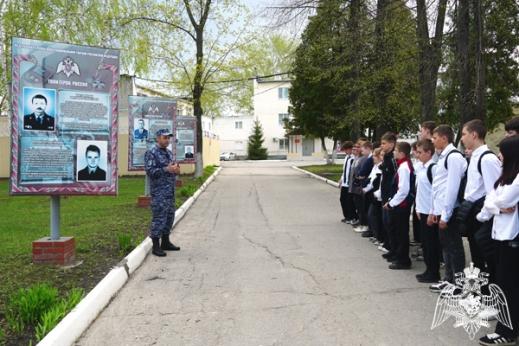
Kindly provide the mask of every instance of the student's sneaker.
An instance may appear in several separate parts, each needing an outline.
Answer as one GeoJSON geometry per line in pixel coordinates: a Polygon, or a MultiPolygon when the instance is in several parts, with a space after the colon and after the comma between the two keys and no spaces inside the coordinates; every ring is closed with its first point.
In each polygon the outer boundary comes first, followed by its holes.
{"type": "Polygon", "coordinates": [[[352,219],[351,221],[350,219],[350,224],[354,226],[358,225],[360,221],[357,219],[352,219]]]}
{"type": "Polygon", "coordinates": [[[340,220],[342,221],[340,222],[348,224],[349,222],[350,221],[345,218],[344,218],[340,220]]]}
{"type": "Polygon", "coordinates": [[[358,233],[362,233],[366,231],[367,229],[367,227],[365,226],[357,226],[359,227],[355,227],[353,228],[354,232],[358,233]]]}
{"type": "Polygon", "coordinates": [[[429,286],[430,291],[434,292],[435,293],[439,293],[450,284],[448,281],[440,281],[437,283],[429,286]]]}
{"type": "Polygon", "coordinates": [[[383,242],[379,247],[378,245],[378,250],[383,251],[381,252],[388,253],[389,251],[389,250],[385,248],[383,242]]]}
{"type": "Polygon", "coordinates": [[[508,338],[502,336],[496,333],[491,333],[493,334],[488,334],[485,336],[479,339],[479,343],[482,345],[509,345],[511,346],[516,345],[516,339],[508,338]]]}

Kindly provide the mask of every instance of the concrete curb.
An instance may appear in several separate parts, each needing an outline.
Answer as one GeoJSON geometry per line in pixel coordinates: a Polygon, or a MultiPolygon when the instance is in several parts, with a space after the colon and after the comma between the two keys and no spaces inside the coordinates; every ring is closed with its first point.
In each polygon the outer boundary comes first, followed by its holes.
{"type": "MultiPolygon", "coordinates": [[[[57,326],[37,344],[41,346],[66,346],[71,345],[81,336],[128,280],[131,274],[140,266],[151,250],[152,244],[151,239],[148,237],[142,242],[114,268],[98,283],[78,305],[63,318],[57,326]]],[[[219,173],[223,167],[219,167],[194,194],[179,208],[175,212],[175,225],[180,221],[194,202],[219,173]]]]}
{"type": "Polygon", "coordinates": [[[291,168],[295,169],[295,170],[307,175],[315,179],[323,181],[328,184],[336,188],[339,188],[338,182],[334,181],[335,180],[330,180],[315,174],[299,168],[300,167],[295,166],[291,166],[291,168]]]}

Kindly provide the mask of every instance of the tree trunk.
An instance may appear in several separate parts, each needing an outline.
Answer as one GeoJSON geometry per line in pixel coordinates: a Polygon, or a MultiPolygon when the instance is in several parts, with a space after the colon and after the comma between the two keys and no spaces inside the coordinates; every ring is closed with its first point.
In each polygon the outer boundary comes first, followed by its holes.
{"type": "Polygon", "coordinates": [[[456,24],[457,28],[457,57],[460,88],[459,91],[459,110],[460,128],[465,123],[473,118],[473,111],[471,89],[471,79],[469,59],[469,34],[470,14],[469,1],[465,0],[458,1],[456,24]]]}
{"type": "MultiPolygon", "coordinates": [[[[389,4],[388,0],[377,0],[377,10],[375,20],[375,34],[374,41],[375,39],[374,47],[375,51],[374,62],[375,70],[380,70],[386,64],[385,57],[386,48],[385,35],[385,28],[387,17],[387,8],[389,4]]],[[[379,139],[388,127],[388,122],[386,118],[386,110],[388,91],[387,81],[383,80],[379,80],[374,88],[375,105],[377,114],[376,121],[378,124],[376,132],[376,138],[379,139]]]]}
{"type": "Polygon", "coordinates": [[[322,153],[327,165],[331,164],[331,160],[329,155],[328,154],[325,141],[325,137],[324,136],[320,136],[321,144],[321,149],[322,153]]]}
{"type": "Polygon", "coordinates": [[[201,118],[203,114],[203,109],[201,103],[201,99],[204,87],[203,80],[204,67],[203,64],[204,53],[203,49],[204,45],[204,35],[205,25],[210,11],[211,1],[213,0],[206,0],[205,5],[202,0],[199,3],[201,12],[199,17],[195,18],[189,0],[183,0],[184,4],[195,34],[190,36],[195,40],[196,48],[196,63],[195,74],[193,82],[193,101],[194,115],[197,120],[197,149],[195,171],[195,177],[200,177],[203,173],[203,136],[202,123],[201,118]]]}
{"type": "Polygon", "coordinates": [[[351,0],[350,5],[350,16],[348,25],[353,46],[352,52],[350,58],[349,64],[351,68],[351,74],[352,88],[350,100],[352,125],[351,126],[351,139],[356,140],[360,136],[361,130],[359,119],[360,119],[359,112],[359,100],[360,94],[359,90],[360,78],[360,25],[360,17],[362,2],[362,0],[351,0]]]}
{"type": "Polygon", "coordinates": [[[475,23],[475,74],[476,78],[475,85],[475,102],[474,117],[484,121],[486,117],[486,112],[485,95],[486,83],[484,55],[483,35],[484,25],[484,17],[482,13],[482,0],[473,0],[473,7],[475,23]]]}
{"type": "Polygon", "coordinates": [[[417,0],[417,31],[419,54],[419,77],[421,93],[421,115],[422,121],[433,120],[436,113],[436,91],[438,75],[438,71],[441,63],[441,51],[443,36],[443,30],[446,12],[447,0],[439,0],[438,7],[434,38],[431,40],[429,36],[427,9],[425,0],[417,0]]]}
{"type": "Polygon", "coordinates": [[[199,177],[202,176],[203,168],[203,160],[202,156],[203,148],[203,133],[201,117],[202,117],[203,113],[201,102],[201,98],[203,91],[202,81],[203,67],[203,29],[201,30],[197,30],[196,35],[196,68],[193,86],[193,99],[194,115],[197,120],[197,160],[195,172],[195,177],[199,177]]]}

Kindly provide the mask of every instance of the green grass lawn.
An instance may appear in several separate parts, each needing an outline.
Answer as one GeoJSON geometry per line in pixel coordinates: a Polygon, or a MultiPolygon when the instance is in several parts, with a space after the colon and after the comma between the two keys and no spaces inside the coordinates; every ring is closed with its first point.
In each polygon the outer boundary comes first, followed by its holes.
{"type": "Polygon", "coordinates": [[[338,182],[340,180],[342,172],[342,164],[335,164],[331,165],[317,165],[303,166],[299,166],[300,169],[303,169],[328,179],[333,180],[338,182]]]}
{"type": "MultiPolygon", "coordinates": [[[[8,196],[8,180],[0,180],[0,328],[7,332],[7,341],[11,344],[13,335],[5,329],[4,310],[7,299],[17,290],[38,283],[46,282],[58,288],[61,296],[75,287],[83,288],[87,294],[117,262],[126,256],[130,249],[121,249],[118,238],[130,239],[133,247],[139,244],[147,235],[151,217],[151,210],[136,207],[137,197],[144,193],[144,177],[120,177],[119,181],[118,196],[91,196],[61,197],[61,236],[75,236],[76,246],[76,259],[84,262],[75,268],[65,269],[54,266],[32,264],[32,241],[50,235],[50,198],[46,196],[8,196]]],[[[183,186],[176,189],[176,206],[180,206],[217,168],[211,166],[204,169],[204,176],[196,179],[190,176],[182,176],[183,186]]]]}

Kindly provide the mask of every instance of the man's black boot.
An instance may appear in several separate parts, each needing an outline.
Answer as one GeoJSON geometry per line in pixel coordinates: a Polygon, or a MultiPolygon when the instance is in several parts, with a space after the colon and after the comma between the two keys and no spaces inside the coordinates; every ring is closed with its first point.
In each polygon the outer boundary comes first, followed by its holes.
{"type": "Polygon", "coordinates": [[[162,250],[160,245],[159,242],[159,238],[151,238],[153,243],[152,252],[155,256],[162,257],[166,256],[166,253],[162,250]]]}
{"type": "Polygon", "coordinates": [[[180,247],[176,246],[172,243],[170,242],[169,235],[163,235],[162,237],[161,248],[162,250],[171,251],[179,251],[180,249],[180,247]]]}

